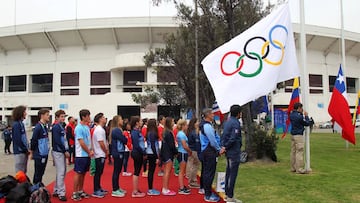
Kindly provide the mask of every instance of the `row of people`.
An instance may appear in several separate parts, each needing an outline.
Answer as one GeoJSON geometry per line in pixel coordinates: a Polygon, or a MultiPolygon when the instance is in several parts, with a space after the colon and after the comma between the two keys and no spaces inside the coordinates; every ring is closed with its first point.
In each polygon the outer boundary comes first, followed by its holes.
{"type": "MultiPolygon", "coordinates": [[[[160,139],[156,119],[148,120],[146,135],[142,135],[141,131],[142,121],[138,115],[130,118],[130,136],[123,131],[124,122],[121,116],[114,116],[111,122],[109,137],[107,142],[105,127],[106,119],[103,113],[97,113],[94,118],[94,127],[90,129],[91,118],[89,110],[84,109],[79,112],[80,122],[76,126],[73,133],[75,137],[74,143],[75,153],[74,168],[75,172],[72,199],[78,201],[91,196],[83,191],[85,175],[90,167],[91,158],[95,160],[94,190],[92,197],[104,197],[108,191],[101,187],[101,178],[104,168],[105,159],[111,154],[114,161],[112,180],[112,190],[111,195],[115,197],[125,197],[126,191],[120,187],[119,179],[128,147],[128,143],[131,139],[132,145],[131,155],[134,165],[132,198],[143,197],[147,194],[140,191],[138,185],[140,173],[144,160],[148,160],[149,164],[148,177],[148,195],[165,195],[170,196],[178,194],[169,188],[169,181],[174,159],[179,162],[179,194],[190,194],[190,189],[185,186],[184,181],[188,159],[199,159],[202,164],[199,193],[204,193],[204,200],[208,202],[217,202],[220,198],[212,191],[211,186],[216,172],[217,157],[225,153],[227,157],[227,165],[225,187],[228,202],[233,201],[233,191],[240,161],[241,135],[239,120],[241,113],[240,106],[236,105],[231,108],[231,117],[225,124],[224,133],[220,143],[220,138],[212,126],[214,114],[211,109],[204,109],[203,114],[204,118],[199,125],[199,131],[196,130],[197,119],[190,120],[190,131],[186,121],[181,119],[176,123],[177,135],[174,134],[174,119],[170,117],[165,118],[164,129],[160,139]],[[164,172],[161,192],[153,188],[154,175],[157,159],[162,163],[164,172]],[[177,140],[178,146],[174,145],[177,140]],[[191,139],[191,145],[188,144],[191,139]]],[[[49,110],[41,109],[38,114],[40,120],[34,129],[30,144],[27,143],[26,132],[22,121],[26,116],[26,109],[23,105],[13,109],[14,126],[13,134],[16,171],[27,171],[27,162],[29,158],[33,159],[35,171],[32,183],[42,182],[50,150],[49,143],[49,135],[44,125],[49,122],[49,110]]],[[[66,116],[64,110],[55,111],[56,120],[52,129],[52,154],[57,172],[53,195],[58,197],[61,201],[66,201],[65,189],[66,159],[70,157],[70,149],[66,137],[66,131],[63,124],[66,116]]],[[[197,184],[196,175],[197,169],[196,164],[189,174],[190,186],[197,184]]]]}

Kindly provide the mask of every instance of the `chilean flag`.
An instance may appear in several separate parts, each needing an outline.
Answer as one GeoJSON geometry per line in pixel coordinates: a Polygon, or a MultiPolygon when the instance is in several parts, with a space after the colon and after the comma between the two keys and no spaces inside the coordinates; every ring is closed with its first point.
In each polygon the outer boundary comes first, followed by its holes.
{"type": "Polygon", "coordinates": [[[288,128],[290,124],[290,114],[291,112],[294,108],[294,104],[300,102],[299,87],[299,78],[297,77],[295,78],[294,79],[293,86],[293,90],[290,102],[288,107],[287,114],[288,116],[286,122],[286,128],[282,136],[282,139],[285,138],[287,131],[288,133],[288,128]]]}
{"type": "Polygon", "coordinates": [[[214,112],[214,118],[215,122],[219,125],[223,122],[224,118],[224,113],[223,115],[217,103],[217,102],[216,100],[213,104],[212,109],[213,114],[214,112]]]}
{"type": "Polygon", "coordinates": [[[336,123],[340,125],[342,129],[342,138],[350,142],[355,145],[356,141],[355,140],[355,128],[353,124],[352,125],[352,120],[348,103],[346,99],[346,87],[345,80],[342,69],[340,64],[340,67],[333,91],[329,105],[328,110],[328,111],[330,115],[336,123]]]}

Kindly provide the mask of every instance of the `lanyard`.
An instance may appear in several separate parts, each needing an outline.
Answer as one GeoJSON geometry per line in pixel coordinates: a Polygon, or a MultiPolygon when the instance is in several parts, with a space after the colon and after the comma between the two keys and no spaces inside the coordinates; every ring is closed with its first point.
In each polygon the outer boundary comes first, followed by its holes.
{"type": "Polygon", "coordinates": [[[44,123],[43,125],[40,121],[39,123],[41,126],[43,131],[43,135],[47,135],[48,134],[46,129],[45,128],[44,124],[45,125],[44,123]]]}

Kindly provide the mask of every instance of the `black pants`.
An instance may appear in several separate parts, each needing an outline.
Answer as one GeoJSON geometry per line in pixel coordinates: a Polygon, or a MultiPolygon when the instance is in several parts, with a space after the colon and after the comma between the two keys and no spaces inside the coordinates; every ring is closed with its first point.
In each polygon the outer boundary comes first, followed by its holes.
{"type": "Polygon", "coordinates": [[[203,179],[204,175],[203,177],[204,173],[204,167],[203,160],[199,160],[201,161],[201,168],[200,183],[200,188],[203,189],[204,189],[204,184],[203,179]]]}
{"type": "Polygon", "coordinates": [[[146,158],[144,161],[143,159],[143,172],[146,172],[147,171],[147,167],[148,161],[146,158]]]}
{"type": "Polygon", "coordinates": [[[210,146],[209,146],[202,152],[203,154],[203,169],[204,167],[203,176],[203,183],[205,192],[205,196],[209,196],[212,194],[212,190],[211,186],[215,176],[217,162],[216,160],[217,154],[215,150],[210,146]]]}
{"type": "Polygon", "coordinates": [[[95,158],[96,168],[95,173],[93,181],[94,188],[94,192],[97,191],[101,190],[102,189],[101,186],[101,177],[103,173],[105,160],[105,157],[95,158]]]}
{"type": "Polygon", "coordinates": [[[143,164],[143,155],[140,153],[132,151],[131,155],[133,159],[134,163],[134,174],[132,175],[139,176],[141,169],[141,168],[143,164]]]}
{"type": "Polygon", "coordinates": [[[42,180],[44,174],[48,159],[48,157],[44,158],[34,158],[34,169],[33,184],[36,184],[43,181],[42,180]]]}
{"type": "Polygon", "coordinates": [[[153,179],[156,166],[156,162],[157,156],[152,154],[150,155],[148,155],[149,168],[148,171],[148,190],[153,189],[153,179]]]}
{"type": "Polygon", "coordinates": [[[114,156],[113,155],[114,165],[113,163],[114,168],[112,178],[112,183],[113,191],[115,191],[119,189],[120,188],[119,183],[119,178],[121,171],[123,163],[124,158],[124,154],[122,153],[118,154],[120,155],[114,156]]]}
{"type": "Polygon", "coordinates": [[[123,171],[126,172],[127,172],[128,161],[129,159],[130,153],[131,152],[127,151],[125,153],[124,151],[124,156],[123,167],[123,171]]]}
{"type": "Polygon", "coordinates": [[[225,176],[225,192],[228,198],[233,198],[234,192],[234,188],[236,179],[238,172],[240,161],[240,157],[233,158],[231,157],[227,157],[226,178],[225,176]]]}
{"type": "MultiPolygon", "coordinates": [[[[109,153],[108,158],[108,163],[111,164],[112,162],[112,157],[111,153],[109,153]]],[[[112,149],[112,145],[110,143],[108,146],[108,149],[112,149]]]]}
{"type": "Polygon", "coordinates": [[[12,140],[5,140],[5,150],[4,148],[5,152],[6,153],[11,153],[10,148],[10,147],[12,140]]]}
{"type": "Polygon", "coordinates": [[[68,159],[69,159],[69,163],[74,163],[75,159],[75,145],[69,145],[69,155],[70,155],[68,159]]]}

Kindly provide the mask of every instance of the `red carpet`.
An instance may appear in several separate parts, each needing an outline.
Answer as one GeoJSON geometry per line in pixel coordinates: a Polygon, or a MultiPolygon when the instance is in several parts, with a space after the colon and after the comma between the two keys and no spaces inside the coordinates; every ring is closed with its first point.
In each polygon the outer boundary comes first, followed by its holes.
{"type": "MultiPolygon", "coordinates": [[[[94,203],[105,202],[109,203],[112,202],[143,203],[141,202],[151,203],[169,203],[170,200],[173,203],[194,203],[205,202],[203,199],[203,195],[198,194],[198,189],[191,189],[191,194],[187,195],[165,196],[162,195],[158,196],[146,196],[143,198],[131,198],[132,186],[132,177],[126,177],[120,176],[120,187],[128,192],[124,198],[116,198],[111,196],[112,186],[111,180],[113,168],[113,166],[111,166],[106,163],[106,164],[102,178],[101,186],[110,192],[103,198],[96,198],[92,197],[89,199],[83,199],[79,202],[94,203]]],[[[74,202],[71,199],[71,195],[73,191],[73,179],[74,171],[72,170],[67,173],[65,181],[66,185],[67,194],[68,202],[74,202]]],[[[93,177],[87,173],[85,180],[84,187],[84,191],[90,194],[93,192],[93,177]]],[[[170,189],[177,191],[179,187],[178,181],[178,177],[175,176],[172,169],[172,174],[170,180],[170,189]]],[[[157,168],[154,177],[154,189],[161,191],[162,183],[162,177],[157,177],[157,168]]],[[[147,178],[139,177],[139,186],[140,190],[146,193],[148,189],[147,184],[147,178]]],[[[133,173],[133,166],[132,159],[129,160],[128,171],[133,173]]],[[[53,188],[54,183],[50,183],[47,187],[52,194],[53,188]]],[[[54,203],[61,203],[58,199],[52,197],[51,201],[54,203]]],[[[186,178],[184,178],[185,185],[189,184],[186,178]]]]}

